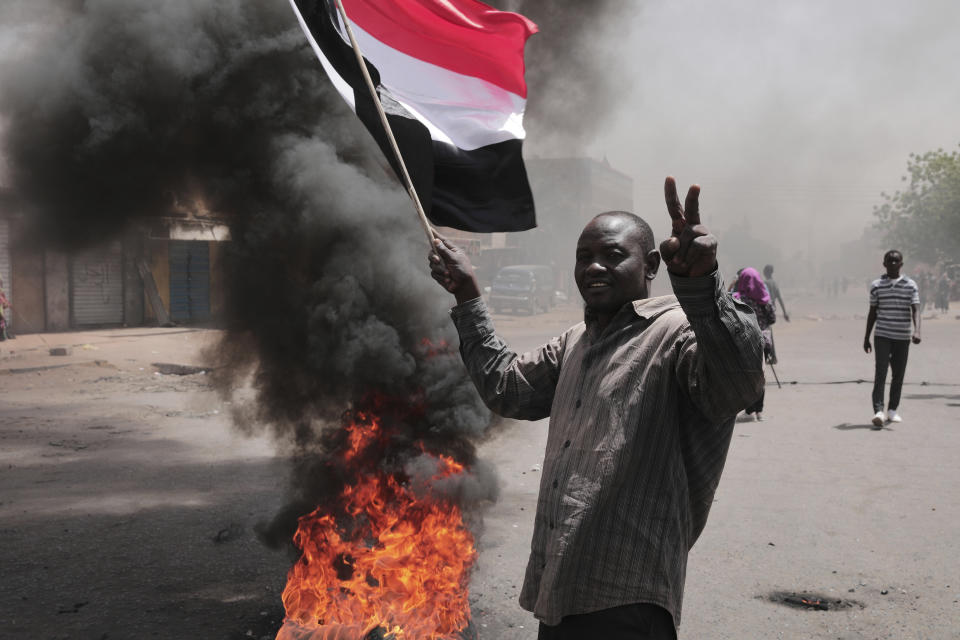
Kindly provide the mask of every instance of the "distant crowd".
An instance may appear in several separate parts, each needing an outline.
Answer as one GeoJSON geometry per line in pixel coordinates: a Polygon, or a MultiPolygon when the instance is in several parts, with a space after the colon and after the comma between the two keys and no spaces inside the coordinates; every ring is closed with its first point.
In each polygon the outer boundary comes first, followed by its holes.
{"type": "Polygon", "coordinates": [[[932,300],[934,310],[940,312],[948,312],[950,301],[960,298],[960,265],[948,265],[939,267],[936,273],[931,270],[922,270],[917,273],[916,281],[919,289],[920,311],[922,314],[932,300]]]}

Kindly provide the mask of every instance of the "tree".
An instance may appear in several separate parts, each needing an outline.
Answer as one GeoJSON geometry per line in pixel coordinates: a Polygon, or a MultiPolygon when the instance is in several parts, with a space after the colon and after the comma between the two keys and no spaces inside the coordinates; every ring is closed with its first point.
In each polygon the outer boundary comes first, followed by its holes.
{"type": "Polygon", "coordinates": [[[907,166],[909,174],[901,179],[905,182],[909,181],[909,187],[892,195],[881,193],[886,202],[874,208],[874,214],[878,219],[875,226],[882,231],[889,246],[898,248],[912,257],[912,261],[922,261],[934,264],[942,261],[953,262],[960,261],[960,152],[948,153],[942,149],[921,154],[910,154],[907,166]]]}

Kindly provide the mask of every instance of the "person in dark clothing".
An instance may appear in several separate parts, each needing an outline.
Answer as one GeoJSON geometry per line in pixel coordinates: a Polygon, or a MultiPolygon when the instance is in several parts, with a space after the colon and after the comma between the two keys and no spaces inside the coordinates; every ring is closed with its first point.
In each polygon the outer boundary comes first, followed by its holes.
{"type": "Polygon", "coordinates": [[[8,335],[8,313],[11,306],[6,296],[3,286],[3,281],[0,277],[0,341],[5,341],[11,336],[8,335]]]}
{"type": "MultiPolygon", "coordinates": [[[[779,301],[783,316],[786,321],[790,323],[790,318],[785,307],[779,286],[773,278],[774,267],[769,264],[764,266],[764,282],[771,299],[771,304],[775,310],[777,301],[779,301]]],[[[778,360],[774,335],[771,327],[768,331],[769,342],[768,349],[765,354],[766,362],[771,365],[778,365],[778,360]]]]}
{"type": "Polygon", "coordinates": [[[952,288],[952,282],[946,271],[944,271],[939,278],[937,282],[935,305],[936,310],[946,312],[949,310],[950,293],[952,288]]]}
{"type": "Polygon", "coordinates": [[[517,419],[550,421],[530,557],[519,601],[540,620],[540,640],[674,640],[680,616],[687,555],[705,524],[730,442],[736,414],[759,397],[764,385],[761,338],[749,308],[726,293],[716,260],[716,240],[700,222],[697,186],[691,187],[682,206],[672,177],[667,179],[664,190],[674,229],[657,252],[649,225],[633,214],[618,211],[599,214],[583,229],[576,247],[574,277],[585,304],[584,321],[529,353],[515,354],[496,333],[466,253],[441,239],[430,259],[432,277],[457,298],[451,314],[460,336],[460,354],[478,391],[492,412],[517,419]],[[675,295],[649,298],[649,288],[663,257],[675,295]]]}
{"type": "Polygon", "coordinates": [[[773,278],[774,267],[769,264],[764,266],[763,270],[764,276],[763,280],[771,299],[771,303],[775,305],[779,302],[785,320],[789,323],[790,319],[785,307],[779,286],[773,278]]]}
{"type": "Polygon", "coordinates": [[[926,271],[922,271],[917,278],[917,283],[919,291],[919,313],[922,315],[925,310],[930,294],[933,280],[931,274],[926,271]]]}

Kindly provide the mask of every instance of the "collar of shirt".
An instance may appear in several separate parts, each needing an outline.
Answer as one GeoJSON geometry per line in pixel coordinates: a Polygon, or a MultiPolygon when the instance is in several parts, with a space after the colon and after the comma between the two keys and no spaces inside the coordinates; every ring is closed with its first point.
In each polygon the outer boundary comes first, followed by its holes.
{"type": "Polygon", "coordinates": [[[591,343],[633,321],[638,318],[650,321],[673,308],[679,307],[679,303],[675,295],[667,295],[635,300],[625,304],[610,322],[602,333],[597,333],[597,319],[588,308],[584,311],[585,335],[591,343]]]}

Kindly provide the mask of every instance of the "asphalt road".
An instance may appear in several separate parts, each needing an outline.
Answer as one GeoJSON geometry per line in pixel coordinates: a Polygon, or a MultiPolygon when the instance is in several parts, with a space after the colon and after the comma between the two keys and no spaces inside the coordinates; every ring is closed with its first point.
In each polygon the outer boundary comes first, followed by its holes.
{"type": "MultiPolygon", "coordinates": [[[[764,422],[739,421],[708,525],[690,555],[680,639],[923,639],[960,638],[960,367],[960,318],[928,316],[923,325],[924,343],[911,349],[901,408],[904,422],[876,431],[870,429],[873,358],[862,351],[866,304],[852,293],[839,299],[806,298],[790,302],[791,323],[781,318],[775,326],[782,389],[777,387],[769,369],[764,422]],[[823,599],[831,610],[788,607],[781,603],[784,593],[823,599]]],[[[484,449],[505,478],[501,500],[489,511],[472,593],[476,617],[487,637],[517,640],[535,638],[535,620],[515,605],[526,560],[547,426],[546,421],[513,425],[484,449]]],[[[521,349],[532,348],[541,336],[511,317],[499,324],[521,349]]]]}
{"type": "MultiPolygon", "coordinates": [[[[208,386],[203,375],[159,376],[149,363],[203,364],[202,348],[215,337],[211,330],[128,329],[24,336],[0,346],[0,542],[0,638],[272,638],[283,614],[279,596],[291,558],[261,546],[253,530],[282,503],[288,465],[269,439],[241,434],[229,423],[230,408],[208,386]],[[48,356],[49,346],[71,346],[71,356],[48,356]]],[[[792,322],[775,325],[782,390],[769,379],[765,422],[740,422],[707,528],[691,553],[680,638],[960,639],[960,412],[960,321],[951,315],[924,320],[924,343],[911,349],[901,410],[905,422],[871,431],[870,382],[873,359],[861,351],[865,304],[852,293],[839,299],[802,298],[791,301],[792,322]],[[792,608],[773,601],[782,593],[817,594],[827,603],[845,605],[828,611],[792,608]]],[[[506,423],[480,452],[498,468],[501,497],[485,514],[470,597],[480,639],[533,639],[536,621],[516,603],[529,545],[547,423],[506,423]]],[[[539,316],[497,316],[498,329],[519,350],[531,348],[577,321],[578,311],[571,307],[539,316]]]]}

